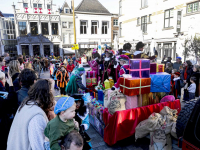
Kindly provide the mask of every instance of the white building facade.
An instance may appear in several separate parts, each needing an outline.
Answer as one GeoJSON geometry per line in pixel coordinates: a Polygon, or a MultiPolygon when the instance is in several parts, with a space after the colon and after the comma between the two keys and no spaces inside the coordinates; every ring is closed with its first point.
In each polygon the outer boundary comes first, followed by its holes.
{"type": "Polygon", "coordinates": [[[18,54],[27,55],[38,55],[43,56],[55,54],[53,55],[58,56],[62,56],[62,46],[60,16],[59,11],[56,7],[56,5],[52,4],[52,0],[21,0],[18,2],[18,6],[17,10],[13,4],[15,18],[16,32],[16,33],[18,44],[17,48],[18,54]]]}
{"type": "Polygon", "coordinates": [[[74,44],[74,32],[73,17],[72,10],[71,8],[66,1],[65,1],[60,11],[61,24],[61,28],[62,34],[61,32],[62,46],[63,54],[66,55],[70,55],[75,54],[75,51],[71,50],[72,44],[74,44]]]}
{"type": "Polygon", "coordinates": [[[119,47],[122,48],[124,43],[129,42],[133,45],[133,49],[138,41],[142,41],[146,44],[145,51],[153,51],[153,44],[159,52],[158,59],[162,59],[165,55],[172,58],[174,61],[177,56],[183,57],[183,52],[184,48],[183,46],[184,40],[192,36],[200,34],[200,29],[198,25],[200,21],[200,2],[197,0],[192,1],[190,0],[139,0],[135,1],[131,0],[119,0],[119,10],[120,16],[119,21],[120,25],[119,30],[119,47]]]}
{"type": "Polygon", "coordinates": [[[111,20],[112,14],[97,0],[84,0],[76,7],[75,12],[76,18],[76,28],[77,44],[79,44],[79,49],[85,51],[83,50],[87,50],[95,48],[97,49],[100,44],[102,48],[104,44],[111,46],[111,20]]]}

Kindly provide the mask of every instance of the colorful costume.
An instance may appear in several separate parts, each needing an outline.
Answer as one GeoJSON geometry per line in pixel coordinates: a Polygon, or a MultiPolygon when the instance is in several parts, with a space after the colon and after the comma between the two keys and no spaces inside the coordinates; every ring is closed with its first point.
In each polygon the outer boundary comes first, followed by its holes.
{"type": "MultiPolygon", "coordinates": [[[[92,71],[95,71],[97,76],[97,83],[100,79],[99,74],[100,74],[99,69],[100,65],[99,67],[98,61],[98,57],[95,57],[97,58],[93,58],[95,59],[91,61],[88,61],[89,66],[92,68],[92,71]]],[[[97,53],[96,49],[94,49],[92,54],[94,57],[96,52],[97,53]]]]}
{"type": "MultiPolygon", "coordinates": [[[[69,76],[67,72],[68,71],[63,70],[65,71],[61,71],[61,70],[57,72],[56,76],[58,83],[58,87],[60,87],[60,91],[61,95],[64,94],[65,95],[66,94],[65,91],[66,86],[69,80],[69,76]]],[[[61,67],[63,67],[62,65],[61,67]]]]}
{"type": "Polygon", "coordinates": [[[87,88],[82,84],[82,80],[81,73],[82,75],[85,71],[84,68],[80,68],[76,69],[76,67],[72,73],[72,76],[71,76],[66,88],[66,90],[65,90],[67,94],[71,94],[72,95],[76,93],[78,93],[78,88],[83,89],[81,90],[86,90],[87,88]]]}
{"type": "MultiPolygon", "coordinates": [[[[119,73],[119,77],[123,77],[123,74],[129,74],[129,69],[128,71],[129,65],[127,64],[123,64],[125,65],[121,66],[119,73]]],[[[129,61],[129,57],[125,55],[119,55],[121,56],[117,59],[120,61],[120,60],[128,62],[129,61]]],[[[116,84],[115,85],[116,88],[119,88],[120,80],[121,79],[118,79],[116,84]]]]}

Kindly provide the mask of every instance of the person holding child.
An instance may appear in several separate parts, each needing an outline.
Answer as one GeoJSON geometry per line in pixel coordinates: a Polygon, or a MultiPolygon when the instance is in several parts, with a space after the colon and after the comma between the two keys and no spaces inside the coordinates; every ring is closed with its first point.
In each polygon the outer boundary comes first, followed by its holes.
{"type": "Polygon", "coordinates": [[[61,97],[57,102],[54,109],[54,112],[57,116],[48,123],[44,131],[45,136],[49,139],[49,143],[46,139],[45,146],[46,150],[49,150],[49,146],[51,150],[61,150],[61,146],[59,145],[58,140],[63,140],[61,139],[72,131],[75,130],[79,131],[79,126],[78,122],[74,120],[76,107],[75,99],[71,97],[61,97]]]}

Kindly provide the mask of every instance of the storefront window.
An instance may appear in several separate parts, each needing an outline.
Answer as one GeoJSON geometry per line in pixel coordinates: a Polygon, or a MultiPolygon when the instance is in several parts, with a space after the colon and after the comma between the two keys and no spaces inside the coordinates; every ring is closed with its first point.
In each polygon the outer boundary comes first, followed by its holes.
{"type": "Polygon", "coordinates": [[[5,53],[9,53],[10,57],[13,57],[17,55],[17,47],[14,45],[5,45],[4,50],[5,53]]]}
{"type": "Polygon", "coordinates": [[[44,56],[49,56],[50,54],[50,45],[44,45],[44,56]]]}
{"type": "Polygon", "coordinates": [[[22,51],[22,55],[24,56],[29,55],[29,45],[21,45],[22,51]]]}
{"type": "Polygon", "coordinates": [[[39,56],[40,54],[40,46],[38,45],[33,45],[33,53],[35,57],[36,55],[39,56]]]}

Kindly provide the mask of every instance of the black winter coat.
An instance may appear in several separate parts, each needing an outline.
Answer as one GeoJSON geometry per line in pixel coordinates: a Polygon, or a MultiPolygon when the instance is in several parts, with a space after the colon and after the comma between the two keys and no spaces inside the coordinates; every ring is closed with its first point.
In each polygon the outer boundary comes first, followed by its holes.
{"type": "MultiPolygon", "coordinates": [[[[9,90],[8,97],[5,99],[4,100],[1,96],[0,99],[0,140],[1,149],[6,149],[7,145],[7,140],[9,132],[13,119],[14,116],[16,112],[18,107],[17,102],[17,98],[16,93],[13,86],[8,88],[10,89],[9,90]]],[[[0,91],[2,92],[6,92],[5,88],[3,86],[1,82],[0,85],[0,91]]]]}
{"type": "Polygon", "coordinates": [[[193,75],[196,79],[196,83],[195,81],[196,86],[196,90],[195,97],[199,97],[200,96],[199,89],[199,84],[200,72],[193,72],[192,77],[193,75]]]}
{"type": "MultiPolygon", "coordinates": [[[[187,72],[187,76],[186,80],[189,85],[188,86],[191,84],[190,81],[190,79],[193,73],[193,66],[188,66],[187,72]]],[[[181,75],[181,79],[184,80],[184,78],[185,68],[184,68],[181,75]]]]}

